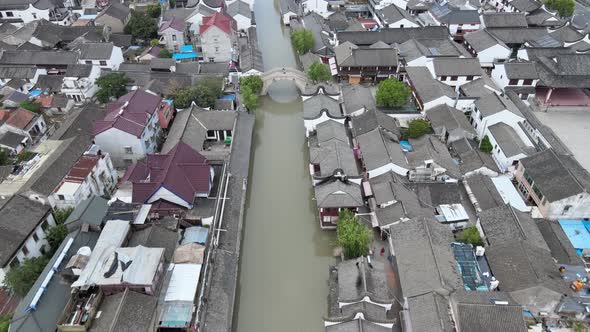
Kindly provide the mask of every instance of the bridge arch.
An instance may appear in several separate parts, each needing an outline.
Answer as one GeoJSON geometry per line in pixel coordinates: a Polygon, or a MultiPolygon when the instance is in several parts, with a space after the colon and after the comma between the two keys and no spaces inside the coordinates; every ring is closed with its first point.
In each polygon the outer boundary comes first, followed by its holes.
{"type": "Polygon", "coordinates": [[[311,82],[307,77],[305,73],[299,70],[291,68],[286,67],[284,68],[274,68],[261,74],[260,76],[263,82],[263,87],[260,95],[266,95],[269,89],[273,82],[283,80],[293,81],[301,93],[305,92],[305,88],[311,84],[311,82]]]}

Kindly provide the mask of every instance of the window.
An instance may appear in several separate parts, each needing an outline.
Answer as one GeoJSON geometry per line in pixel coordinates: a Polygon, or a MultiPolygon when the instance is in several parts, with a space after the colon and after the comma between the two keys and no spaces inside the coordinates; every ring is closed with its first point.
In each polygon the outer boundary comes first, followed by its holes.
{"type": "Polygon", "coordinates": [[[88,60],[86,60],[85,63],[86,64],[92,65],[92,61],[88,60]]]}
{"type": "Polygon", "coordinates": [[[130,146],[125,146],[124,149],[125,153],[128,154],[132,154],[133,152],[132,147],[130,146]]]}
{"type": "Polygon", "coordinates": [[[481,113],[479,116],[480,121],[483,120],[483,117],[481,113]]]}
{"type": "Polygon", "coordinates": [[[46,251],[44,246],[43,245],[40,249],[40,251],[44,256],[46,253],[46,251]]]}
{"type": "Polygon", "coordinates": [[[175,41],[177,40],[177,36],[174,34],[172,34],[172,40],[175,41]]]}
{"type": "Polygon", "coordinates": [[[3,18],[3,15],[0,11],[0,18],[3,18]]]}
{"type": "Polygon", "coordinates": [[[544,196],[543,195],[539,189],[535,186],[534,185],[533,190],[537,196],[540,202],[541,201],[542,201],[544,196]]]}
{"type": "Polygon", "coordinates": [[[217,46],[215,46],[215,52],[218,53],[219,51],[219,47],[217,46]]]}
{"type": "Polygon", "coordinates": [[[101,60],[99,61],[100,65],[101,66],[107,66],[107,62],[105,60],[101,60]]]}
{"type": "Polygon", "coordinates": [[[6,16],[9,17],[14,17],[14,14],[11,12],[6,12],[6,16]]]}
{"type": "Polygon", "coordinates": [[[18,259],[15,259],[11,261],[9,265],[10,265],[11,268],[17,268],[15,267],[19,266],[20,263],[19,263],[18,259]]]}
{"type": "Polygon", "coordinates": [[[510,79],[509,81],[509,85],[518,85],[518,79],[510,79]]]}
{"type": "Polygon", "coordinates": [[[42,224],[41,226],[43,231],[47,231],[49,225],[48,224],[47,220],[45,220],[42,224]]]}
{"type": "Polygon", "coordinates": [[[527,100],[529,95],[527,94],[521,94],[520,97],[521,100],[525,100],[525,101],[527,100]]]}
{"type": "Polygon", "coordinates": [[[565,214],[563,215],[567,214],[572,207],[571,205],[566,205],[563,210],[562,214],[565,214]]]}
{"type": "Polygon", "coordinates": [[[27,256],[29,253],[29,251],[26,246],[27,245],[23,246],[22,251],[25,256],[27,256]]]}
{"type": "Polygon", "coordinates": [[[207,133],[207,138],[210,139],[216,139],[217,135],[216,137],[216,132],[213,130],[208,130],[207,133]]]}
{"type": "Polygon", "coordinates": [[[453,81],[457,81],[457,76],[451,76],[450,80],[453,81]]]}
{"type": "Polygon", "coordinates": [[[442,81],[446,81],[447,77],[445,76],[441,76],[440,80],[442,81]]]}
{"type": "Polygon", "coordinates": [[[523,85],[527,85],[528,86],[532,85],[533,81],[532,79],[527,79],[523,80],[523,85]]]}
{"type": "Polygon", "coordinates": [[[133,161],[132,159],[125,159],[123,160],[126,166],[128,166],[132,165],[133,161]]]}
{"type": "Polygon", "coordinates": [[[37,14],[36,13],[32,13],[33,18],[36,19],[37,19],[37,14]]]}
{"type": "Polygon", "coordinates": [[[36,242],[40,241],[39,240],[39,238],[36,233],[33,233],[33,240],[36,242]]]}
{"type": "Polygon", "coordinates": [[[474,76],[467,76],[466,80],[468,81],[472,81],[474,76]]]}
{"type": "Polygon", "coordinates": [[[212,57],[210,57],[209,60],[209,62],[214,62],[214,58],[212,57]]]}
{"type": "Polygon", "coordinates": [[[526,169],[523,174],[523,176],[526,181],[529,185],[532,185],[533,181],[533,180],[527,172],[526,169]]]}
{"type": "Polygon", "coordinates": [[[60,194],[58,194],[58,199],[63,201],[64,199],[65,201],[65,196],[60,194]]]}

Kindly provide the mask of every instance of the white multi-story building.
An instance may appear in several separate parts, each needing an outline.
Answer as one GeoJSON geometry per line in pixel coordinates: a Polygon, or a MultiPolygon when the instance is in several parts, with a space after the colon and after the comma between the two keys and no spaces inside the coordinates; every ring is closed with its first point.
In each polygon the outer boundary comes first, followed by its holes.
{"type": "Polygon", "coordinates": [[[77,103],[82,103],[95,95],[98,90],[98,86],[94,82],[100,77],[100,67],[87,64],[72,64],[74,65],[69,65],[64,76],[61,91],[67,98],[72,99],[77,103]]]}
{"type": "Polygon", "coordinates": [[[5,1],[0,4],[0,20],[3,23],[11,23],[20,26],[30,22],[43,19],[62,26],[69,26],[76,20],[76,16],[72,14],[70,10],[66,8],[70,2],[69,0],[62,1],[61,5],[58,1],[34,0],[22,0],[18,1],[5,1]]]}
{"type": "Polygon", "coordinates": [[[120,64],[124,62],[123,52],[121,48],[116,46],[112,43],[97,43],[83,43],[78,50],[79,54],[78,63],[83,64],[90,64],[98,67],[102,69],[113,70],[117,70],[120,64]]]}
{"type": "Polygon", "coordinates": [[[57,209],[74,208],[83,200],[88,198],[93,195],[98,196],[110,195],[116,186],[118,178],[117,172],[112,163],[108,153],[103,153],[97,145],[93,145],[89,150],[84,153],[56,188],[49,197],[49,202],[51,206],[57,209]]]}
{"type": "Polygon", "coordinates": [[[117,166],[128,166],[156,150],[157,140],[161,132],[158,110],[163,100],[157,95],[148,91],[138,89],[121,97],[116,101],[108,105],[108,113],[104,119],[94,123],[93,133],[95,142],[104,152],[109,153],[113,163],[117,166]]]}

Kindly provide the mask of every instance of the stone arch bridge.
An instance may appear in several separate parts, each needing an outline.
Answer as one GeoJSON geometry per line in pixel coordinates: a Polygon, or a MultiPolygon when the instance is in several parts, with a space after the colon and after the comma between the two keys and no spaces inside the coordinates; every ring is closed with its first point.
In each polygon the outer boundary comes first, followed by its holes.
{"type": "Polygon", "coordinates": [[[274,68],[261,74],[260,76],[263,82],[263,87],[260,95],[266,95],[270,86],[271,86],[273,82],[283,80],[293,81],[301,93],[304,92],[306,87],[312,84],[312,83],[307,77],[305,73],[299,70],[287,67],[282,68],[274,68]]]}

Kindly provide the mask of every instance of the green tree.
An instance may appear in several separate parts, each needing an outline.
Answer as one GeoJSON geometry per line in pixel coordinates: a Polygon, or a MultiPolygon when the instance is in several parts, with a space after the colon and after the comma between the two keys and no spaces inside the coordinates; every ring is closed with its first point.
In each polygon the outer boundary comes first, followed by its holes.
{"type": "Polygon", "coordinates": [[[457,241],[475,246],[482,246],[484,245],[483,240],[482,240],[478,230],[475,226],[471,226],[464,229],[457,237],[457,241]]]}
{"type": "Polygon", "coordinates": [[[345,210],[340,213],[337,226],[337,245],[342,247],[346,258],[356,258],[368,254],[370,245],[371,245],[373,236],[371,229],[365,225],[359,222],[357,217],[352,214],[349,210],[345,210]]]}
{"type": "Polygon", "coordinates": [[[246,87],[241,88],[241,93],[243,100],[244,105],[246,106],[248,110],[252,111],[256,109],[258,106],[258,95],[254,93],[250,87],[246,85],[246,87]]]}
{"type": "Polygon", "coordinates": [[[37,258],[26,259],[19,265],[9,270],[6,274],[4,282],[10,289],[20,297],[24,297],[28,292],[47,264],[49,260],[46,256],[36,257],[37,258]]]}
{"type": "Polygon", "coordinates": [[[13,315],[12,314],[8,314],[10,315],[7,315],[0,317],[0,332],[8,332],[10,323],[11,320],[13,315]]]}
{"type": "Polygon", "coordinates": [[[127,34],[131,34],[134,38],[147,41],[157,37],[157,30],[158,28],[155,19],[151,18],[147,14],[136,11],[133,11],[130,19],[126,26],[125,25],[124,32],[127,34]]]}
{"type": "Polygon", "coordinates": [[[158,55],[159,58],[172,58],[172,54],[168,49],[164,48],[162,49],[161,49],[158,55]]]}
{"type": "Polygon", "coordinates": [[[150,45],[151,47],[158,46],[160,43],[159,39],[153,39],[151,40],[150,41],[150,45]]]}
{"type": "Polygon", "coordinates": [[[197,85],[184,88],[179,90],[174,98],[174,103],[175,107],[180,109],[189,107],[193,101],[200,107],[214,107],[216,101],[221,95],[222,91],[221,86],[222,82],[219,78],[215,78],[206,78],[200,81],[197,85]]]}
{"type": "Polygon", "coordinates": [[[19,106],[32,112],[37,113],[41,113],[41,107],[42,107],[41,103],[36,102],[29,100],[25,100],[19,104],[19,106]]]}
{"type": "Polygon", "coordinates": [[[307,75],[309,79],[315,82],[320,82],[327,81],[331,80],[332,76],[330,71],[328,67],[324,64],[318,61],[317,61],[313,63],[312,63],[308,69],[307,71],[307,75]]]}
{"type": "Polygon", "coordinates": [[[160,16],[161,12],[161,7],[159,3],[154,3],[156,4],[149,4],[147,7],[147,13],[150,17],[154,18],[158,18],[160,16]]]}
{"type": "Polygon", "coordinates": [[[56,222],[56,224],[62,224],[66,221],[73,211],[75,209],[70,207],[70,208],[61,209],[57,209],[53,211],[53,215],[56,222]]]}
{"type": "Polygon", "coordinates": [[[242,91],[245,87],[250,88],[252,93],[256,94],[260,94],[262,90],[263,86],[263,82],[259,75],[252,75],[248,76],[245,76],[240,78],[240,88],[242,91]]]}
{"type": "Polygon", "coordinates": [[[559,16],[563,18],[570,17],[573,15],[575,7],[575,1],[573,0],[546,0],[545,3],[548,9],[552,10],[557,12],[559,16]]]}
{"type": "Polygon", "coordinates": [[[125,75],[124,73],[117,72],[113,72],[102,76],[96,80],[96,84],[98,85],[99,89],[97,96],[98,100],[102,103],[108,102],[111,97],[118,98],[123,95],[127,93],[126,85],[131,82],[125,75]]]}
{"type": "Polygon", "coordinates": [[[410,120],[406,133],[409,138],[418,138],[422,136],[431,132],[432,130],[430,125],[426,120],[420,119],[416,119],[411,121],[410,120]]]}
{"type": "Polygon", "coordinates": [[[298,54],[304,54],[308,52],[313,48],[314,44],[314,38],[311,30],[305,29],[296,29],[291,34],[291,38],[292,44],[294,48],[298,54]]]}
{"type": "Polygon", "coordinates": [[[486,135],[482,140],[480,146],[480,150],[483,152],[490,154],[492,153],[493,147],[488,136],[486,135]]]}
{"type": "Polygon", "coordinates": [[[9,157],[9,153],[4,149],[0,149],[0,165],[4,166],[7,165],[11,164],[11,161],[9,157]]]}
{"type": "Polygon", "coordinates": [[[46,238],[50,246],[51,250],[52,255],[59,247],[68,234],[68,230],[66,226],[62,224],[58,224],[50,228],[49,228],[46,234],[46,238]]]}
{"type": "Polygon", "coordinates": [[[384,80],[379,83],[376,95],[376,101],[379,106],[386,107],[398,107],[406,104],[411,94],[411,90],[402,82],[394,78],[390,78],[385,80],[384,80]]]}

